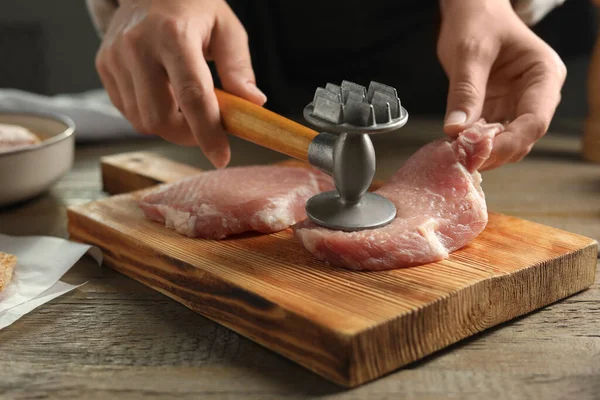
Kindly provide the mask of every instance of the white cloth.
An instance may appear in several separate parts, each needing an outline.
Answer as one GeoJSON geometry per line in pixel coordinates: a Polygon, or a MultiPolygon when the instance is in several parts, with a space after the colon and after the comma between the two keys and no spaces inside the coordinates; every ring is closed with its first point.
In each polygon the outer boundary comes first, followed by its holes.
{"type": "Polygon", "coordinates": [[[566,0],[518,0],[514,7],[515,13],[529,26],[533,26],[540,22],[548,13],[557,7],[561,6],[566,0]]]}
{"type": "Polygon", "coordinates": [[[85,282],[76,285],[68,284],[59,280],[84,254],[89,253],[100,265],[102,261],[102,254],[99,248],[54,237],[38,236],[12,236],[0,234],[0,251],[15,255],[18,260],[10,282],[0,294],[0,329],[7,327],[23,316],[43,304],[84,284],[85,282]]]}
{"type": "Polygon", "coordinates": [[[64,94],[53,96],[48,96],[12,89],[0,89],[0,110],[6,110],[26,112],[46,112],[66,115],[74,121],[76,126],[75,137],[78,142],[125,138],[130,137],[143,138],[148,136],[138,134],[111,102],[105,90],[99,89],[77,94],[64,94]]]}

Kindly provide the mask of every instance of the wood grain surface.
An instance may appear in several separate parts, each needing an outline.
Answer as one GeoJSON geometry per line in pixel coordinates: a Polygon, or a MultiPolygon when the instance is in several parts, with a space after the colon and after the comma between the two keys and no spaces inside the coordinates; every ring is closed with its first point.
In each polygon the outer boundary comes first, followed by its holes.
{"type": "MultiPolygon", "coordinates": [[[[487,229],[470,245],[452,254],[449,260],[414,268],[384,272],[358,273],[331,268],[313,258],[296,240],[290,230],[271,235],[246,235],[222,241],[189,239],[145,219],[136,202],[143,191],[102,200],[69,209],[69,231],[73,239],[100,246],[105,252],[107,265],[171,297],[200,313],[342,385],[352,387],[374,379],[430,354],[473,334],[546,305],[584,289],[593,283],[598,245],[592,239],[500,214],[491,214],[487,229]]],[[[125,176],[119,183],[151,170],[144,165],[152,163],[153,155],[123,154],[103,160],[103,165],[112,165],[111,173],[122,170],[125,176]]],[[[182,177],[194,173],[187,167],[159,161],[161,175],[166,167],[174,167],[168,177],[182,177]]],[[[106,177],[103,184],[115,187],[106,177]]],[[[135,177],[131,185],[141,182],[135,177]]]]}
{"type": "MultiPolygon", "coordinates": [[[[595,283],[587,290],[513,320],[484,331],[373,382],[347,391],[281,356],[188,309],[177,302],[109,268],[99,268],[85,257],[62,278],[68,282],[87,284],[36,309],[0,333],[0,399],[198,399],[209,400],[232,399],[258,400],[271,399],[385,400],[410,399],[568,399],[597,400],[600,389],[600,272],[598,265],[595,283]]],[[[484,173],[483,186],[491,209],[600,240],[600,172],[597,165],[581,162],[580,137],[551,132],[540,141],[524,161],[484,173]]],[[[45,195],[12,207],[0,209],[0,232],[8,234],[67,236],[66,207],[107,197],[101,188],[100,157],[138,150],[155,153],[205,170],[212,167],[197,148],[183,148],[157,140],[121,140],[77,146],[74,168],[45,195]]],[[[377,178],[387,179],[415,149],[441,134],[442,121],[413,119],[398,135],[384,135],[374,139],[378,160],[377,178]]],[[[281,161],[284,156],[232,137],[232,166],[281,161]]]]}

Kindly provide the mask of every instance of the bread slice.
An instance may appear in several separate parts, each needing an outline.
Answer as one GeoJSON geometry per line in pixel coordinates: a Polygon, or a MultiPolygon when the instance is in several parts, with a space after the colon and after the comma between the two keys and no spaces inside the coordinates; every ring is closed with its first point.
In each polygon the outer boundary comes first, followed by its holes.
{"type": "Polygon", "coordinates": [[[0,253],[0,291],[4,290],[9,283],[11,279],[13,272],[17,262],[17,257],[13,255],[1,252],[0,253]]]}

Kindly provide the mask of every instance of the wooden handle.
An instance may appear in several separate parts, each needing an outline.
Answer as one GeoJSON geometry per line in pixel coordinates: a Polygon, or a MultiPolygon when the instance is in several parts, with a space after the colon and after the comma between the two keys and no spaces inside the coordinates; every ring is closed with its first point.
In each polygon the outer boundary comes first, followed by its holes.
{"type": "MultiPolygon", "coordinates": [[[[587,84],[588,98],[588,116],[585,125],[582,143],[583,157],[585,160],[597,163],[600,163],[600,32],[599,30],[595,45],[588,69],[588,80],[587,84]]],[[[595,0],[594,3],[596,7],[600,8],[600,0],[595,0]]]]}
{"type": "Polygon", "coordinates": [[[303,161],[307,161],[309,145],[318,132],[247,101],[218,89],[215,89],[220,108],[221,116],[225,128],[229,133],[246,140],[303,161]]]}

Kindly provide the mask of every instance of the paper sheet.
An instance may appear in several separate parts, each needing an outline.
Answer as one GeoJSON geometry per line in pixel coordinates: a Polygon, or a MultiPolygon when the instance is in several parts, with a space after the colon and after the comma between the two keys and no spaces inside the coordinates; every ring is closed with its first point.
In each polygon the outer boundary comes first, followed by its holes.
{"type": "Polygon", "coordinates": [[[80,286],[68,284],[59,280],[84,254],[89,253],[100,265],[102,261],[102,253],[98,248],[54,237],[36,236],[11,236],[0,234],[0,251],[17,256],[17,263],[10,283],[0,294],[0,329],[4,328],[41,305],[80,286]]]}

